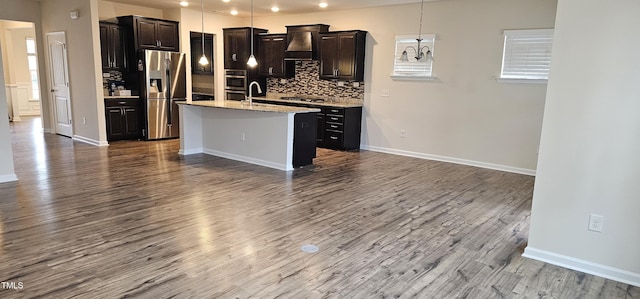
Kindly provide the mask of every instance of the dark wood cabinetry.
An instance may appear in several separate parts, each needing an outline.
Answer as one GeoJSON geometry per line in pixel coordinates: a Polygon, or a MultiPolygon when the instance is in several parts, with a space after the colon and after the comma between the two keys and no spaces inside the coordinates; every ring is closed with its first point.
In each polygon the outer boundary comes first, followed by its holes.
{"type": "Polygon", "coordinates": [[[199,64],[199,60],[203,54],[203,49],[202,44],[203,40],[202,33],[195,32],[191,32],[190,35],[191,59],[191,69],[193,74],[213,75],[213,55],[214,51],[213,44],[213,34],[204,33],[204,55],[208,60],[210,64],[204,65],[199,64]]]}
{"type": "Polygon", "coordinates": [[[344,150],[354,150],[359,149],[360,145],[361,123],[362,107],[356,107],[343,108],[333,107],[329,107],[324,109],[325,115],[325,132],[322,147],[344,150]]]}
{"type": "Polygon", "coordinates": [[[254,55],[257,55],[257,42],[258,44],[257,35],[263,33],[267,33],[267,29],[253,28],[253,38],[251,35],[251,28],[247,27],[241,28],[223,28],[224,54],[224,69],[236,69],[241,70],[248,69],[247,62],[251,52],[251,39],[254,38],[254,55]]]}
{"type": "Polygon", "coordinates": [[[264,76],[284,78],[290,78],[295,76],[295,61],[289,60],[285,61],[285,51],[287,47],[287,34],[261,34],[259,37],[259,42],[258,47],[259,49],[257,58],[258,62],[258,71],[260,75],[264,76]]]}
{"type": "Polygon", "coordinates": [[[134,99],[105,99],[106,124],[107,126],[107,137],[108,141],[135,139],[140,139],[140,129],[139,122],[141,110],[140,100],[134,99]]]}
{"type": "Polygon", "coordinates": [[[320,33],[320,79],[332,79],[350,81],[364,81],[364,62],[366,35],[366,31],[354,30],[356,31],[347,31],[320,33]]]}
{"type": "Polygon", "coordinates": [[[126,59],[125,36],[125,30],[120,25],[104,22],[99,23],[101,49],[102,69],[105,70],[124,70],[127,66],[126,59]]]}
{"type": "Polygon", "coordinates": [[[147,49],[171,51],[179,51],[179,33],[178,22],[166,20],[162,20],[135,16],[118,17],[119,23],[128,27],[131,34],[131,38],[128,38],[135,51],[147,49]]]}
{"type": "Polygon", "coordinates": [[[273,101],[258,99],[254,99],[255,102],[280,105],[316,108],[322,110],[316,114],[317,124],[316,145],[319,147],[341,150],[359,150],[360,147],[361,133],[362,107],[344,107],[308,104],[297,102],[290,102],[273,101]]]}

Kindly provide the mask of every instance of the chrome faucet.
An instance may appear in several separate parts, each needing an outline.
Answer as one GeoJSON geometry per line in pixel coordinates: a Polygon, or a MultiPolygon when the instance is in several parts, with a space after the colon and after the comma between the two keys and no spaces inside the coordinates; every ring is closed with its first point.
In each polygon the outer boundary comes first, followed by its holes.
{"type": "Polygon", "coordinates": [[[255,84],[257,87],[259,93],[262,93],[261,87],[257,81],[254,81],[249,84],[249,95],[247,99],[250,105],[252,104],[252,86],[255,84]]]}

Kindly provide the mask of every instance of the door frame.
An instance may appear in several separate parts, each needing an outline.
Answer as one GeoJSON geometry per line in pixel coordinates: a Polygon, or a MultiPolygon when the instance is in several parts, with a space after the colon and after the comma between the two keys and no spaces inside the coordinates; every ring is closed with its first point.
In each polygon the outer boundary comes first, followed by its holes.
{"type": "Polygon", "coordinates": [[[47,78],[48,87],[47,91],[50,96],[49,107],[51,112],[52,122],[52,133],[59,134],[57,127],[57,110],[55,100],[55,96],[53,96],[53,77],[52,73],[53,71],[52,58],[49,45],[49,37],[52,36],[61,35],[62,37],[64,47],[63,50],[63,54],[66,62],[66,66],[64,70],[67,81],[66,87],[68,101],[69,117],[71,121],[70,128],[70,138],[73,138],[74,134],[74,123],[72,108],[72,98],[70,90],[68,58],[66,31],[54,31],[45,33],[45,40],[47,57],[49,64],[49,70],[47,78]]]}

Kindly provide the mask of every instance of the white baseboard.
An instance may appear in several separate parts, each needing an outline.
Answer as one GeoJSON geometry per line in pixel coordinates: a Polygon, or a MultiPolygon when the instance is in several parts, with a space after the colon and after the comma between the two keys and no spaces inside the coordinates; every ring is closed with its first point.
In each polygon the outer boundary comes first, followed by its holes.
{"type": "Polygon", "coordinates": [[[196,149],[185,149],[187,150],[180,149],[178,153],[180,155],[184,155],[182,156],[196,154],[204,152],[202,148],[198,148],[196,149]]]}
{"type": "Polygon", "coordinates": [[[43,128],[42,130],[44,133],[53,134],[55,133],[53,129],[47,128],[43,128]]]}
{"type": "Polygon", "coordinates": [[[7,175],[0,175],[0,183],[14,182],[19,180],[16,174],[11,174],[7,175]]]}
{"type": "Polygon", "coordinates": [[[234,154],[207,149],[203,149],[203,153],[224,158],[258,165],[285,171],[293,170],[292,165],[281,164],[249,157],[234,154]]]}
{"type": "Polygon", "coordinates": [[[77,135],[73,135],[73,140],[78,141],[89,144],[97,146],[107,146],[109,145],[108,142],[104,141],[99,141],[81,136],[77,135]]]}
{"type": "Polygon", "coordinates": [[[375,146],[361,145],[361,149],[391,154],[411,157],[452,163],[465,165],[508,172],[533,176],[535,177],[536,171],[532,169],[519,168],[505,165],[489,163],[443,156],[400,150],[396,149],[379,147],[375,146]]]}
{"type": "Polygon", "coordinates": [[[527,246],[522,256],[528,258],[544,262],[566,268],[594,275],[632,285],[640,287],[640,273],[636,273],[612,267],[591,262],[547,251],[541,250],[527,246]]]}

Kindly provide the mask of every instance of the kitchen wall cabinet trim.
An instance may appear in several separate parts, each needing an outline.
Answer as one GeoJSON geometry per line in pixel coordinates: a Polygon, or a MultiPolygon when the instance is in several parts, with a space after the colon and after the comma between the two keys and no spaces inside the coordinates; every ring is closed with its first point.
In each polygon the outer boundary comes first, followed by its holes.
{"type": "Polygon", "coordinates": [[[364,69],[365,61],[364,61],[366,45],[366,31],[356,30],[350,31],[340,31],[320,33],[320,78],[329,80],[364,81],[364,69]]]}
{"type": "Polygon", "coordinates": [[[285,60],[285,53],[287,46],[287,34],[261,34],[259,37],[260,42],[258,46],[259,47],[258,56],[258,71],[260,75],[269,77],[280,78],[291,78],[295,76],[295,61],[285,60]]]}
{"type": "Polygon", "coordinates": [[[124,70],[127,66],[126,59],[127,59],[125,43],[125,37],[126,35],[125,30],[121,25],[105,22],[99,22],[100,34],[101,51],[102,67],[103,70],[124,70]]]}
{"type": "Polygon", "coordinates": [[[205,33],[204,36],[204,53],[209,62],[210,63],[204,66],[199,63],[199,61],[203,54],[202,40],[202,33],[198,32],[190,32],[191,61],[191,70],[193,74],[209,75],[213,75],[214,71],[213,64],[214,47],[213,34],[205,33]]]}
{"type": "Polygon", "coordinates": [[[118,18],[120,24],[126,26],[131,36],[127,38],[135,51],[149,49],[149,50],[180,51],[179,42],[179,23],[174,21],[149,18],[134,16],[126,16],[118,18]]]}
{"type": "Polygon", "coordinates": [[[251,53],[251,39],[254,38],[254,55],[259,52],[257,46],[259,42],[258,37],[259,34],[268,32],[268,30],[259,28],[253,28],[253,38],[251,35],[251,27],[242,27],[240,28],[223,28],[224,54],[224,69],[251,70],[255,70],[255,68],[249,68],[246,64],[251,53]]]}

